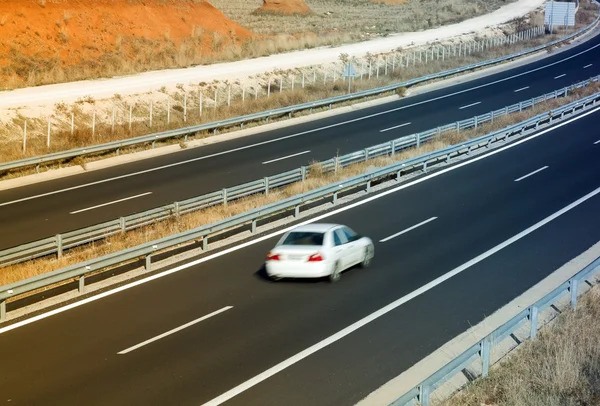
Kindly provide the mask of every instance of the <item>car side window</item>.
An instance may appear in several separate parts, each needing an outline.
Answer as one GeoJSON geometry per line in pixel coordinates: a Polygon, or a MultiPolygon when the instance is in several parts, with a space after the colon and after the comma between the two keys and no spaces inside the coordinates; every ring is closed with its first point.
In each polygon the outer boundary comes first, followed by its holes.
{"type": "Polygon", "coordinates": [[[333,236],[334,246],[341,246],[342,244],[342,242],[339,235],[338,234],[337,229],[335,232],[334,230],[333,236]]]}
{"type": "Polygon", "coordinates": [[[355,241],[357,238],[357,233],[347,227],[343,227],[342,230],[345,236],[348,241],[355,241]]]}
{"type": "Polygon", "coordinates": [[[340,229],[336,229],[333,234],[334,234],[334,241],[336,246],[341,245],[342,245],[348,242],[348,241],[345,235],[340,229]]]}

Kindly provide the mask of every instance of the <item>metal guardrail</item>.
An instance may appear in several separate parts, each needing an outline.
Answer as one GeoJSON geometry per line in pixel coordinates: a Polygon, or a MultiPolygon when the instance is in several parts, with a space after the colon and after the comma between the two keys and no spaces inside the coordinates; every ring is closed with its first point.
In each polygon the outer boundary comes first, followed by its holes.
{"type": "Polygon", "coordinates": [[[398,89],[433,80],[496,64],[536,52],[545,48],[564,42],[581,34],[593,27],[600,19],[600,13],[591,24],[569,35],[548,43],[516,53],[477,63],[417,78],[391,85],[359,92],[281,108],[199,125],[187,127],[180,129],[161,132],[138,137],[59,152],[4,163],[0,163],[0,172],[34,166],[38,169],[41,164],[70,159],[80,156],[111,151],[118,151],[122,148],[135,145],[152,143],[152,147],[158,141],[180,137],[184,137],[186,141],[188,136],[198,132],[212,130],[216,133],[217,129],[239,125],[243,128],[244,124],[253,121],[280,117],[286,115],[292,116],[296,112],[329,106],[329,109],[334,104],[382,94],[394,91],[398,89]]]}
{"type": "Polygon", "coordinates": [[[490,354],[493,346],[500,343],[505,339],[527,323],[530,323],[530,339],[536,338],[538,328],[538,314],[543,311],[562,298],[566,294],[570,294],[570,304],[572,308],[576,308],[578,285],[586,280],[595,273],[600,266],[600,256],[582,270],[541,299],[534,303],[464,352],[416,386],[394,401],[390,406],[403,406],[412,405],[429,406],[431,393],[475,361],[478,357],[481,361],[481,377],[487,377],[490,365],[490,354]]]}
{"type": "MultiPolygon", "coordinates": [[[[506,141],[510,138],[538,130],[542,126],[546,126],[555,121],[596,107],[596,103],[600,101],[600,93],[595,94],[548,112],[536,116],[525,121],[468,141],[396,163],[277,202],[206,225],[117,252],[89,260],[47,273],[0,287],[0,321],[6,320],[6,299],[59,283],[78,278],[79,284],[78,292],[85,292],[85,275],[145,258],[145,270],[150,271],[152,264],[152,256],[169,249],[191,242],[202,241],[202,248],[207,251],[210,236],[222,231],[235,229],[247,225],[251,225],[251,231],[255,234],[258,220],[293,210],[295,218],[299,216],[301,205],[330,197],[335,205],[340,192],[363,186],[368,194],[371,190],[372,182],[393,177],[399,180],[405,170],[420,168],[426,173],[429,165],[446,162],[452,158],[482,148],[488,148],[494,143],[506,141]]],[[[390,153],[395,150],[390,147],[390,153]]]]}
{"type": "MultiPolygon", "coordinates": [[[[157,208],[133,214],[128,216],[50,237],[0,251],[0,267],[18,263],[53,254],[62,257],[63,251],[117,234],[173,217],[221,204],[226,204],[237,199],[254,194],[263,193],[267,194],[270,190],[305,180],[310,173],[310,165],[302,167],[258,180],[224,189],[157,208]]],[[[358,151],[320,162],[321,170],[327,172],[334,171],[338,168],[386,155],[391,155],[404,149],[420,145],[446,132],[469,129],[509,114],[529,108],[544,101],[566,95],[569,91],[586,86],[590,83],[600,80],[600,75],[553,92],[474,117],[403,137],[358,151]]]]}

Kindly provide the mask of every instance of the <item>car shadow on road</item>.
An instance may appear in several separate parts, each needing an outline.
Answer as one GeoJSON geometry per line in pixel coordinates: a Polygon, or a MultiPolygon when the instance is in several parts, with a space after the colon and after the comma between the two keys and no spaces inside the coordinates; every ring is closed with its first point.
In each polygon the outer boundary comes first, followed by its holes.
{"type": "Polygon", "coordinates": [[[328,279],[326,277],[322,278],[285,278],[277,280],[274,280],[269,277],[267,273],[264,265],[262,265],[259,270],[254,273],[254,276],[258,278],[264,282],[276,283],[280,284],[283,283],[306,284],[328,283],[328,279]]]}

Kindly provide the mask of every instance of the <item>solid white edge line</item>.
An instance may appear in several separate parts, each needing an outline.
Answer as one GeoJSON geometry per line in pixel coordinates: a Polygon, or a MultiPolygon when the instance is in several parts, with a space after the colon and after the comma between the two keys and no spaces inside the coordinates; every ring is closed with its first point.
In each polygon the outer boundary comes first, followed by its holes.
{"type": "Polygon", "coordinates": [[[390,236],[383,239],[378,242],[382,243],[386,242],[388,241],[399,236],[415,229],[419,227],[437,219],[437,217],[433,217],[413,226],[406,229],[390,236]]]}
{"type": "Polygon", "coordinates": [[[528,86],[521,88],[514,91],[515,93],[518,92],[528,89],[529,89],[529,86],[528,86]]]}
{"type": "Polygon", "coordinates": [[[399,125],[384,129],[380,130],[380,132],[386,132],[395,129],[403,127],[411,124],[411,122],[407,122],[399,125]]]}
{"type": "Polygon", "coordinates": [[[458,108],[460,109],[464,109],[475,106],[476,105],[481,104],[481,101],[477,102],[464,106],[458,108]]]}
{"type": "Polygon", "coordinates": [[[263,164],[267,164],[275,162],[302,155],[312,152],[309,150],[302,152],[286,156],[263,162],[261,163],[263,164]]]}
{"type": "Polygon", "coordinates": [[[148,192],[144,193],[129,197],[113,201],[98,205],[83,209],[82,209],[68,213],[70,214],[75,214],[83,212],[92,210],[98,208],[126,201],[145,196],[152,194],[152,192],[148,192]]]}
{"type": "Polygon", "coordinates": [[[524,179],[534,175],[548,168],[548,166],[545,166],[541,168],[527,174],[513,181],[518,182],[524,179]]]}
{"type": "Polygon", "coordinates": [[[569,205],[533,225],[516,235],[445,274],[437,278],[416,290],[400,298],[327,338],[270,368],[258,375],[235,387],[221,395],[203,404],[202,406],[216,406],[221,404],[307,357],[312,354],[337,341],[413,299],[419,296],[494,254],[552,221],[600,193],[599,187],[569,205]]]}
{"type": "Polygon", "coordinates": [[[425,104],[483,88],[507,81],[545,69],[572,59],[592,51],[600,46],[600,43],[578,53],[555,62],[508,77],[448,94],[444,95],[377,113],[372,114],[354,119],[286,136],[253,144],[240,147],[204,156],[140,171],[101,180],[54,191],[24,198],[4,203],[0,203],[0,207],[47,196],[87,187],[112,181],[165,169],[235,152],[288,139],[315,132],[348,124],[410,108],[416,106],[425,104]]]}
{"type": "Polygon", "coordinates": [[[313,223],[365,204],[436,177],[499,153],[541,136],[594,113],[600,110],[600,106],[597,108],[525,138],[478,156],[471,159],[432,173],[415,180],[380,193],[324,214],[290,226],[266,235],[226,249],[154,275],[124,285],[50,311],[15,323],[0,329],[0,334],[52,316],[83,305],[140,285],[195,266],[200,264],[256,244],[287,232],[298,226],[313,223]]]}
{"type": "Polygon", "coordinates": [[[224,312],[234,307],[232,306],[227,306],[197,319],[159,335],[145,341],[134,346],[128,348],[117,353],[118,355],[123,355],[142,347],[146,345],[159,340],[191,326],[205,320],[224,312]]]}
{"type": "Polygon", "coordinates": [[[561,74],[561,75],[554,77],[554,79],[558,79],[563,77],[567,75],[565,74],[561,74]]]}
{"type": "Polygon", "coordinates": [[[593,64],[589,64],[585,66],[584,65],[584,69],[591,67],[593,64]]]}

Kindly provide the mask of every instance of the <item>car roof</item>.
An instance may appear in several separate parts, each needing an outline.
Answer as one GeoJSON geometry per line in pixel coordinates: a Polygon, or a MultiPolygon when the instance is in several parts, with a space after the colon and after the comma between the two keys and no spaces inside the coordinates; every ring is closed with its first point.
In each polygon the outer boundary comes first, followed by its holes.
{"type": "Polygon", "coordinates": [[[303,232],[317,232],[324,233],[331,229],[342,225],[339,224],[327,223],[310,223],[312,224],[301,225],[289,231],[294,232],[298,231],[303,232]]]}

